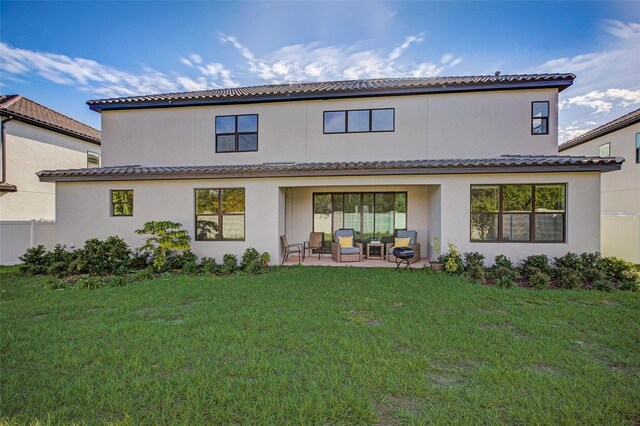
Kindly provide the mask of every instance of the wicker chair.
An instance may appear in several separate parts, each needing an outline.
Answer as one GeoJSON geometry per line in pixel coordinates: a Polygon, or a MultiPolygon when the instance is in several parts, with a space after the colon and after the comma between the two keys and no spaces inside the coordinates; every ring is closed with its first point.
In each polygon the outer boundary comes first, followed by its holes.
{"type": "Polygon", "coordinates": [[[362,261],[363,253],[362,243],[356,242],[355,239],[355,233],[353,229],[340,229],[334,232],[334,240],[332,243],[332,259],[338,263],[347,262],[358,262],[362,261]],[[354,246],[350,248],[340,247],[338,237],[348,237],[350,236],[354,238],[354,246]]]}
{"type": "Polygon", "coordinates": [[[322,252],[324,245],[324,232],[311,232],[310,234],[309,241],[304,242],[304,249],[308,251],[308,256],[310,257],[312,253],[312,250],[317,250],[319,260],[321,258],[322,252]]]}
{"type": "Polygon", "coordinates": [[[304,260],[304,253],[303,244],[289,244],[286,235],[281,235],[280,237],[283,249],[284,254],[282,262],[283,265],[287,261],[289,254],[298,254],[298,263],[304,260]]]}
{"type": "MultiPolygon", "coordinates": [[[[408,247],[414,250],[414,257],[410,259],[410,263],[414,263],[420,261],[420,245],[417,241],[417,231],[409,230],[396,230],[396,238],[411,238],[408,247]]],[[[392,253],[395,245],[395,241],[393,242],[387,243],[385,249],[387,254],[387,258],[388,262],[395,262],[396,257],[392,253]]]]}

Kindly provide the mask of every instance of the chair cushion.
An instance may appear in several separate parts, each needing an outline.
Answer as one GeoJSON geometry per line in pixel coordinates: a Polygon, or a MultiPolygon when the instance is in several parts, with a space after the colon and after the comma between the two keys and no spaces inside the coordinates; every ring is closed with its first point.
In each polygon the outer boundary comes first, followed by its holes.
{"type": "Polygon", "coordinates": [[[341,237],[350,237],[348,236],[354,237],[354,230],[350,229],[340,229],[336,231],[335,232],[335,242],[338,242],[338,238],[341,237]]]}
{"type": "Polygon", "coordinates": [[[410,238],[410,241],[408,245],[414,245],[416,244],[417,236],[417,232],[412,230],[398,230],[396,234],[396,238],[410,238]]]}
{"type": "Polygon", "coordinates": [[[359,254],[359,248],[357,247],[352,247],[348,248],[344,247],[343,249],[341,246],[340,253],[343,255],[355,255],[359,254]]]}
{"type": "Polygon", "coordinates": [[[395,238],[394,246],[397,247],[406,247],[412,244],[409,242],[412,240],[409,238],[395,238]]]}
{"type": "Polygon", "coordinates": [[[350,237],[338,237],[339,242],[339,246],[342,248],[352,248],[354,247],[353,242],[353,236],[348,236],[350,237]]]}

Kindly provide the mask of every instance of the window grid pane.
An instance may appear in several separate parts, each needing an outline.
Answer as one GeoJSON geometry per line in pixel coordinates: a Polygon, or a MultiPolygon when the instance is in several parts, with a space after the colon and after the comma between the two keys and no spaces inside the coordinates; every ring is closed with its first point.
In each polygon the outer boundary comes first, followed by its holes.
{"type": "Polygon", "coordinates": [[[375,132],[376,131],[394,131],[394,109],[382,109],[380,110],[372,110],[371,115],[371,130],[375,132]]]}
{"type": "Polygon", "coordinates": [[[383,109],[348,110],[338,111],[325,111],[323,114],[323,130],[324,134],[341,133],[381,132],[394,132],[394,124],[395,110],[391,108],[383,109]]]}
{"type": "Polygon", "coordinates": [[[195,189],[195,228],[197,241],[230,240],[244,240],[245,206],[245,190],[242,188],[228,188],[224,189],[195,189]]]}
{"type": "Polygon", "coordinates": [[[324,112],[324,133],[344,133],[346,130],[346,111],[333,111],[331,112],[324,112]]]}
{"type": "Polygon", "coordinates": [[[370,110],[352,110],[347,113],[348,120],[347,121],[347,132],[368,132],[370,129],[370,124],[369,120],[370,116],[370,110]]]}
{"type": "Polygon", "coordinates": [[[237,152],[258,151],[258,114],[252,114],[250,115],[216,116],[216,152],[220,153],[237,152]]]}

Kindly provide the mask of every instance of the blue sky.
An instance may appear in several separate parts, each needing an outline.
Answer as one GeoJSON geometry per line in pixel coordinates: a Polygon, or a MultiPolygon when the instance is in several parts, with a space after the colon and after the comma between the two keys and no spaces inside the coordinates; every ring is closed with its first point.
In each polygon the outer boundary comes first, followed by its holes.
{"type": "Polygon", "coordinates": [[[561,93],[560,136],[562,141],[640,107],[640,2],[222,2],[120,1],[98,2],[16,2],[3,0],[0,4],[0,93],[18,93],[98,128],[101,118],[84,105],[87,99],[275,83],[381,77],[492,74],[499,69],[502,74],[537,72],[572,72],[578,75],[573,87],[561,93]]]}

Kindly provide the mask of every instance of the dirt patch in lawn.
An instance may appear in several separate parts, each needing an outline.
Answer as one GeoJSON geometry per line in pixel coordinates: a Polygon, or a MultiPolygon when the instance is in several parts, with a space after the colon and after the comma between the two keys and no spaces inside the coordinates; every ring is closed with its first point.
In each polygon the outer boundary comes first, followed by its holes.
{"type": "Polygon", "coordinates": [[[401,424],[401,420],[399,414],[405,413],[412,414],[416,414],[420,412],[423,405],[422,401],[414,397],[405,395],[392,394],[386,396],[376,405],[377,419],[376,424],[383,425],[397,425],[401,424]]]}
{"type": "Polygon", "coordinates": [[[352,320],[356,323],[363,325],[374,327],[381,325],[381,319],[374,316],[372,312],[364,310],[353,310],[349,312],[349,314],[352,320]]]}

